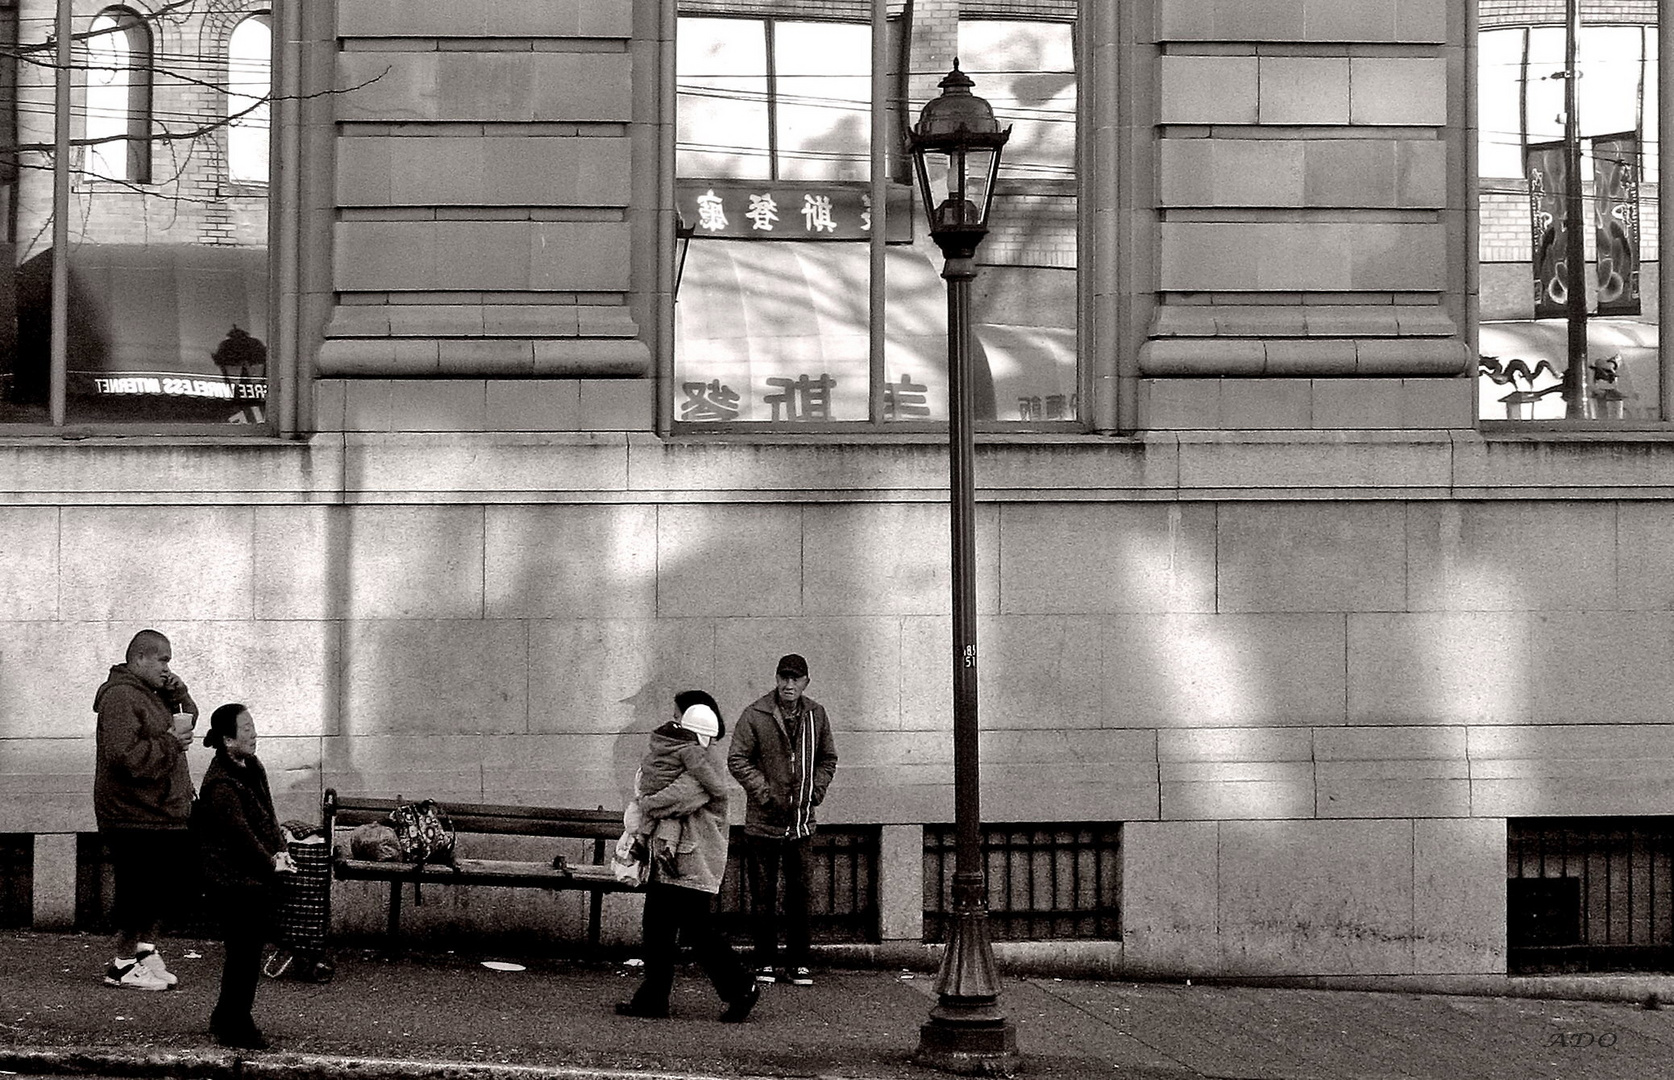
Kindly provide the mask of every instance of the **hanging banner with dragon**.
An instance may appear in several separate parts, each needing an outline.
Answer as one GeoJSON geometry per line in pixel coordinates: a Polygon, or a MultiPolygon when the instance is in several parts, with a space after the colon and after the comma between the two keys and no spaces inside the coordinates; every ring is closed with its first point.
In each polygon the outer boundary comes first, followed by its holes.
{"type": "Polygon", "coordinates": [[[1639,315],[1641,311],[1640,290],[1639,138],[1636,132],[1628,132],[1591,139],[1594,190],[1593,205],[1596,242],[1595,271],[1598,290],[1596,312],[1601,315],[1639,315]]]}
{"type": "Polygon", "coordinates": [[[1529,185],[1533,249],[1534,315],[1536,319],[1565,317],[1567,312],[1567,283],[1566,236],[1564,203],[1567,195],[1568,180],[1564,142],[1528,143],[1525,158],[1525,171],[1529,185]]]}

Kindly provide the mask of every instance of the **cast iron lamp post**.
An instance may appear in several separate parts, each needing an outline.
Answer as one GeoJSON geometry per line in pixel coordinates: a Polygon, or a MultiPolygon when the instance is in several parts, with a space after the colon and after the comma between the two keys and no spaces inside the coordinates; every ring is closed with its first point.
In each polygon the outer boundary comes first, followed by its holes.
{"type": "Polygon", "coordinates": [[[974,561],[974,467],[970,381],[970,283],[976,275],[975,252],[986,231],[1001,150],[1011,131],[999,127],[989,103],[971,93],[972,83],[955,61],[953,69],[939,84],[943,92],[925,106],[908,139],[932,237],[946,258],[942,276],[948,283],[948,349],[956,861],[952,892],[953,916],[950,934],[935,986],[939,1001],[922,1027],[917,1059],[924,1064],[956,1072],[1009,1075],[1017,1061],[1015,1030],[1000,1007],[998,975],[986,921],[987,898],[980,830],[979,734],[974,561]]]}

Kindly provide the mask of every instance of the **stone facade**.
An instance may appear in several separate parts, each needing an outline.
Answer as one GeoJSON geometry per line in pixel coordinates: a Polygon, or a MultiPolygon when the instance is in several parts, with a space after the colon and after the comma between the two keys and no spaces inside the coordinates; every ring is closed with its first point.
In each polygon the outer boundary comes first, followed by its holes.
{"type": "MultiPolygon", "coordinates": [[[[1674,642],[1674,452],[1659,433],[1508,434],[1476,430],[1463,108],[1469,57],[1461,9],[1437,0],[1161,0],[1126,10],[1088,3],[1080,271],[1085,382],[1119,432],[983,439],[976,459],[985,821],[1124,823],[1119,971],[1180,976],[1503,973],[1508,818],[1674,813],[1665,658],[1674,642]]],[[[275,437],[0,441],[0,616],[0,832],[36,834],[36,909],[42,926],[64,919],[75,833],[91,830],[92,690],[139,626],[163,629],[201,704],[246,700],[257,715],[282,817],[314,817],[323,788],[494,802],[619,806],[645,735],[680,687],[707,686],[732,716],[765,688],[778,653],[802,651],[835,724],[842,765],[822,813],[829,822],[884,827],[881,938],[913,940],[920,931],[919,828],[953,818],[945,448],[936,437],[666,435],[668,270],[669,5],[610,0],[435,5],[391,0],[277,10],[302,87],[367,84],[367,91],[284,110],[296,170],[275,192],[293,247],[276,363],[296,396],[275,437]]],[[[579,900],[435,890],[414,927],[574,936],[579,900]]],[[[375,928],[374,894],[339,890],[341,928],[375,928]]],[[[607,902],[613,940],[634,937],[633,900],[607,902]]]]}

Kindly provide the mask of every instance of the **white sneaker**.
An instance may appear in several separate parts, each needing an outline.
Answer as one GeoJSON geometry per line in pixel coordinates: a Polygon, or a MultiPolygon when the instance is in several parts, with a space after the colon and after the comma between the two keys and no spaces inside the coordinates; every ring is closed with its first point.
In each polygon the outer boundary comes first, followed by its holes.
{"type": "Polygon", "coordinates": [[[113,962],[107,969],[104,978],[105,985],[122,988],[157,991],[167,991],[171,985],[155,975],[142,964],[136,960],[120,965],[113,962]]]}
{"type": "Polygon", "coordinates": [[[155,977],[162,980],[167,986],[172,987],[177,984],[177,977],[166,969],[163,959],[155,948],[140,950],[137,957],[137,962],[155,977]]]}

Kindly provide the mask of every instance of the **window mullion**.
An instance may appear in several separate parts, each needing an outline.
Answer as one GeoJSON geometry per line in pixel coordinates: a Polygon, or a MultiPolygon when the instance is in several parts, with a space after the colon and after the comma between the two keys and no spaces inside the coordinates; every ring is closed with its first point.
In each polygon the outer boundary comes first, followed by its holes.
{"type": "Polygon", "coordinates": [[[763,23],[767,85],[767,143],[769,171],[769,179],[775,181],[780,178],[778,117],[779,89],[777,78],[777,59],[776,24],[774,19],[765,19],[763,23]]]}
{"type": "Polygon", "coordinates": [[[72,53],[71,0],[58,0],[55,19],[56,53],[54,108],[53,202],[52,209],[53,237],[52,286],[50,318],[49,412],[53,427],[64,427],[67,410],[67,339],[69,220],[69,168],[71,108],[71,71],[72,53]]]}
{"type": "Polygon", "coordinates": [[[1674,219],[1674,193],[1669,182],[1667,151],[1674,138],[1674,109],[1670,105],[1671,84],[1668,65],[1674,53],[1674,0],[1658,0],[1658,59],[1657,70],[1658,96],[1658,248],[1659,270],[1658,291],[1659,307],[1658,362],[1660,393],[1660,418],[1665,421],[1674,419],[1674,341],[1660,326],[1674,303],[1674,274],[1664,273],[1662,268],[1674,266],[1674,229],[1668,226],[1674,219]]]}
{"type": "Polygon", "coordinates": [[[887,223],[888,58],[887,0],[872,0],[871,27],[869,176],[872,223],[869,238],[869,296],[868,319],[869,343],[869,423],[880,424],[884,419],[886,284],[885,247],[887,223]]]}

